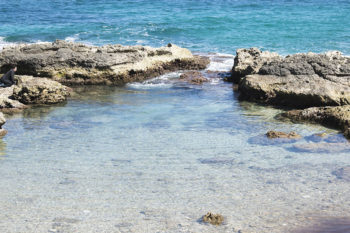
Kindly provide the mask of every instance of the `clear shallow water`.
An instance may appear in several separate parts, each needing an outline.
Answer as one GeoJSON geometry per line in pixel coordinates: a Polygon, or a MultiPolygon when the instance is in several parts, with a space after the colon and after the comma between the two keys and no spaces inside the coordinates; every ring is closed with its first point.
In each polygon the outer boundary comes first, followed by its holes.
{"type": "Polygon", "coordinates": [[[164,0],[158,1],[142,0],[132,1],[62,0],[49,1],[43,0],[21,0],[9,2],[5,0],[0,0],[0,33],[3,43],[21,42],[52,41],[56,39],[63,39],[95,44],[118,43],[127,45],[138,44],[157,46],[164,45],[171,42],[195,51],[208,52],[234,53],[237,48],[255,46],[263,49],[276,51],[283,54],[309,51],[320,52],[331,50],[339,50],[346,54],[350,54],[350,2],[346,0],[309,0],[305,1],[291,0],[234,0],[196,1],[188,0],[172,1],[164,0]]]}
{"type": "MultiPolygon", "coordinates": [[[[293,145],[309,143],[307,136],[324,131],[334,135],[335,141],[345,140],[336,131],[315,125],[292,124],[275,120],[274,116],[281,111],[245,102],[238,102],[230,84],[214,79],[202,86],[191,86],[177,81],[179,73],[173,73],[142,83],[134,83],[122,88],[112,87],[79,88],[66,104],[29,109],[20,114],[8,117],[6,128],[10,133],[0,141],[0,232],[239,232],[289,232],[299,225],[306,225],[319,216],[346,217],[350,209],[349,182],[337,178],[333,173],[339,168],[350,165],[349,152],[319,153],[303,153],[294,149],[293,145]],[[296,131],[307,138],[291,143],[272,143],[261,136],[271,129],[285,131],[296,131]],[[202,224],[198,219],[209,211],[225,215],[225,225],[218,227],[202,224]]],[[[255,46],[284,53],[337,49],[349,54],[349,1],[232,1],[92,1],[16,1],[10,4],[0,0],[0,13],[7,16],[0,19],[1,44],[24,42],[51,41],[57,38],[94,44],[117,43],[159,46],[171,42],[201,52],[217,52],[233,54],[236,48],[255,46]]],[[[213,61],[208,69],[226,71],[232,67],[233,56],[210,54],[213,61]]]]}
{"type": "MultiPolygon", "coordinates": [[[[306,139],[291,143],[268,143],[262,135],[271,129],[286,131],[293,130],[305,136],[325,131],[337,135],[335,131],[320,126],[283,123],[273,118],[280,110],[237,101],[231,85],[216,79],[202,86],[192,86],[178,81],[179,73],[173,73],[142,83],[135,83],[122,87],[85,87],[75,89],[76,93],[66,104],[49,107],[37,107],[9,117],[6,127],[10,132],[0,143],[0,228],[1,232],[239,232],[285,232],[310,222],[309,216],[346,216],[350,207],[349,193],[350,187],[348,182],[337,178],[332,172],[349,164],[348,152],[340,153],[302,153],[292,149],[293,145],[309,143],[306,139]],[[198,220],[209,211],[224,214],[225,224],[219,227],[205,225],[198,220]]],[[[223,67],[226,60],[220,65],[212,63],[212,67],[223,67]]],[[[336,136],[338,141],[343,141],[342,136],[336,136]]]]}

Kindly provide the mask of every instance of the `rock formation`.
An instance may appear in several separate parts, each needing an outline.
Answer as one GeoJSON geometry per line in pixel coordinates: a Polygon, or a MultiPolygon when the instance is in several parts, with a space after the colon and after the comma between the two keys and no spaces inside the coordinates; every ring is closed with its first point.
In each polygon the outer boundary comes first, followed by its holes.
{"type": "Polygon", "coordinates": [[[276,131],[268,131],[266,134],[267,137],[271,139],[279,138],[292,139],[300,139],[301,137],[300,135],[294,132],[287,133],[276,131]]]}
{"type": "Polygon", "coordinates": [[[301,108],[317,106],[337,106],[350,104],[350,58],[344,57],[338,52],[330,52],[323,54],[316,54],[312,53],[291,55],[284,58],[278,57],[269,53],[255,50],[255,56],[250,56],[246,62],[243,59],[245,53],[238,49],[236,58],[240,57],[240,59],[235,59],[238,63],[233,66],[233,75],[238,73],[245,76],[239,81],[239,90],[242,98],[275,105],[296,107],[301,108]],[[267,59],[261,54],[270,54],[267,59]],[[251,68],[253,65],[255,69],[251,68]]]}
{"type": "Polygon", "coordinates": [[[129,82],[142,81],[148,78],[154,77],[175,70],[188,70],[205,69],[210,59],[197,56],[193,56],[189,50],[174,45],[158,48],[153,48],[145,46],[135,46],[107,45],[100,47],[81,44],[57,40],[53,43],[32,44],[20,45],[3,49],[0,53],[0,63],[1,71],[4,72],[8,70],[10,64],[18,64],[18,74],[46,77],[64,84],[102,84],[121,85],[129,82]]]}
{"type": "Polygon", "coordinates": [[[290,111],[284,115],[295,120],[305,120],[312,121],[328,125],[342,129],[345,135],[350,137],[350,116],[349,112],[350,98],[350,58],[344,56],[339,52],[335,51],[322,54],[309,53],[305,54],[298,54],[282,57],[275,53],[263,52],[256,48],[249,49],[238,49],[232,73],[233,81],[239,84],[240,98],[262,103],[270,104],[282,107],[307,108],[310,109],[290,111]]]}
{"type": "Polygon", "coordinates": [[[214,214],[210,212],[207,213],[207,214],[202,217],[203,222],[209,223],[213,225],[221,225],[223,223],[224,219],[224,217],[222,215],[218,214],[214,214]]]}
{"type": "Polygon", "coordinates": [[[205,83],[203,82],[207,82],[210,81],[206,78],[204,76],[201,72],[195,71],[189,71],[180,75],[180,81],[184,81],[189,83],[191,84],[195,84],[197,85],[205,83]]]}
{"type": "Polygon", "coordinates": [[[50,104],[59,103],[65,101],[69,94],[69,88],[66,87],[55,81],[44,78],[35,77],[29,76],[16,76],[17,82],[18,84],[10,87],[4,88],[0,88],[0,111],[9,111],[13,110],[26,108],[28,104],[50,104]]]}
{"type": "Polygon", "coordinates": [[[295,121],[309,121],[340,129],[344,132],[346,136],[350,138],[350,105],[344,105],[346,106],[328,107],[315,107],[309,108],[302,110],[294,110],[288,111],[282,114],[282,116],[289,118],[295,121]]]}

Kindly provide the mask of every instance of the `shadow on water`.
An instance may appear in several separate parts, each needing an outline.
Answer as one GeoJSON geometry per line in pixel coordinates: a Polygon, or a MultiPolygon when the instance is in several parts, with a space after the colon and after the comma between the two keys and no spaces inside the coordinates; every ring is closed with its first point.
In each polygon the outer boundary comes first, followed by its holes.
{"type": "Polygon", "coordinates": [[[314,220],[313,221],[311,226],[301,228],[291,232],[292,233],[350,233],[350,218],[346,217],[319,217],[314,220]]]}

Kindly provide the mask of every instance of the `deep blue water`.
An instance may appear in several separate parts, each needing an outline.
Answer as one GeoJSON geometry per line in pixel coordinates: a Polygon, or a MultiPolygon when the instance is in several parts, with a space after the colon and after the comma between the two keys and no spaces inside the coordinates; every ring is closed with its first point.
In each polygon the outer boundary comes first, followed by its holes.
{"type": "Polygon", "coordinates": [[[339,50],[346,54],[350,54],[350,1],[346,0],[218,0],[205,1],[181,0],[176,1],[164,0],[155,1],[147,0],[120,1],[114,0],[18,0],[14,1],[0,0],[0,35],[5,42],[23,42],[52,41],[56,39],[66,39],[101,45],[106,43],[135,44],[158,46],[171,42],[188,48],[194,51],[207,52],[218,52],[234,54],[236,48],[256,46],[263,49],[276,51],[283,54],[309,51],[320,52],[328,50],[339,50]]]}

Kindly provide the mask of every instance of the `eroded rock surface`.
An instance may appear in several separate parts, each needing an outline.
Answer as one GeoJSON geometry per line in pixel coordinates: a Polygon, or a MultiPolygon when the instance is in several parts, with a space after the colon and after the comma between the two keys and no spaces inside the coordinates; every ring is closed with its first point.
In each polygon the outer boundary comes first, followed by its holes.
{"type": "Polygon", "coordinates": [[[349,135],[350,127],[350,105],[344,105],[346,106],[328,107],[315,107],[309,108],[302,110],[296,110],[288,111],[282,114],[282,116],[289,118],[295,121],[308,121],[322,124],[326,126],[330,126],[336,128],[341,129],[346,137],[350,138],[350,133],[349,135]]]}
{"type": "Polygon", "coordinates": [[[233,77],[239,77],[239,90],[243,98],[275,105],[289,106],[301,108],[317,106],[337,106],[350,104],[350,58],[342,56],[341,52],[330,52],[322,54],[318,54],[312,53],[291,55],[283,58],[274,53],[264,52],[253,48],[251,49],[242,49],[238,50],[233,69],[233,77]]]}
{"type": "Polygon", "coordinates": [[[69,94],[68,88],[57,82],[49,79],[29,76],[16,76],[18,84],[10,87],[4,88],[0,88],[0,109],[3,111],[7,111],[26,108],[28,104],[50,104],[59,103],[65,101],[69,94]]]}
{"type": "Polygon", "coordinates": [[[201,72],[195,71],[189,71],[180,75],[180,81],[184,81],[189,83],[191,84],[195,84],[199,85],[209,81],[208,79],[204,77],[204,76],[201,72]]]}
{"type": "Polygon", "coordinates": [[[145,46],[135,46],[107,45],[100,47],[81,44],[57,40],[53,43],[49,43],[20,45],[3,49],[0,53],[0,63],[1,71],[4,72],[8,70],[10,64],[18,64],[18,74],[45,77],[49,78],[64,84],[109,84],[118,85],[130,82],[140,81],[172,71],[181,69],[186,70],[204,69],[209,64],[209,59],[192,55],[189,50],[174,45],[158,48],[153,48],[145,46]]]}
{"type": "Polygon", "coordinates": [[[210,212],[207,213],[207,214],[203,216],[203,219],[202,217],[203,222],[209,223],[213,225],[221,225],[223,223],[224,219],[224,217],[222,215],[218,214],[214,214],[210,212]]]}
{"type": "Polygon", "coordinates": [[[17,78],[19,83],[14,87],[13,92],[12,98],[19,101],[24,104],[50,104],[59,103],[65,101],[69,94],[68,88],[59,83],[55,81],[44,78],[40,78],[29,76],[21,76],[17,78]]]}
{"type": "Polygon", "coordinates": [[[300,135],[295,132],[285,133],[286,132],[272,131],[268,131],[266,134],[267,137],[271,139],[279,138],[292,139],[300,139],[301,137],[300,135]]]}
{"type": "Polygon", "coordinates": [[[242,48],[244,49],[239,49],[236,51],[236,55],[234,61],[234,65],[232,71],[232,81],[235,83],[239,83],[241,79],[247,75],[254,74],[258,73],[261,67],[266,63],[273,61],[278,61],[282,59],[282,57],[276,53],[272,52],[264,51],[263,53],[260,49],[256,48],[248,48],[250,49],[242,48]]]}
{"type": "Polygon", "coordinates": [[[7,134],[7,130],[3,129],[2,127],[6,122],[6,120],[2,112],[0,112],[0,137],[2,137],[6,135],[7,134]]]}

